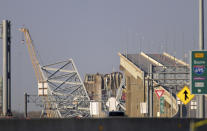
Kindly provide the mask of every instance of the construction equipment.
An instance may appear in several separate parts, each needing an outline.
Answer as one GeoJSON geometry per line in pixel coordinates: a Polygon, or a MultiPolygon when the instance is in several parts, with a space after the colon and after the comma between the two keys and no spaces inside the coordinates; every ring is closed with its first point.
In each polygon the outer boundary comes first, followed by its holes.
{"type": "MultiPolygon", "coordinates": [[[[31,37],[28,29],[24,28],[23,28],[19,29],[19,30],[24,33],[25,38],[28,49],[29,55],[34,69],[36,78],[38,83],[38,95],[44,96],[42,100],[44,101],[48,101],[47,94],[47,89],[48,85],[44,76],[43,72],[42,72],[40,64],[37,58],[36,52],[34,48],[34,45],[33,45],[31,37]]],[[[47,112],[46,115],[47,117],[51,117],[50,111],[45,108],[46,112],[47,112]]],[[[48,102],[44,102],[44,104],[47,104],[43,107],[49,107],[52,105],[48,102]]],[[[43,114],[45,114],[44,112],[43,114]]]]}
{"type": "Polygon", "coordinates": [[[24,33],[25,38],[28,49],[29,55],[34,69],[36,78],[38,83],[38,95],[41,95],[46,96],[47,94],[47,83],[45,78],[44,80],[44,75],[41,69],[40,63],[39,62],[37,58],[36,52],[34,48],[34,45],[33,45],[31,37],[28,29],[24,28],[21,28],[20,31],[24,33]]]}
{"type": "Polygon", "coordinates": [[[21,28],[20,31],[24,33],[25,38],[27,45],[31,61],[34,69],[38,84],[38,93],[39,97],[41,97],[44,104],[44,109],[43,114],[46,114],[47,117],[59,118],[78,117],[89,117],[89,106],[90,100],[88,96],[87,92],[82,81],[75,65],[72,59],[51,64],[43,66],[41,66],[37,58],[37,57],[31,37],[29,31],[25,28],[21,28]]]}

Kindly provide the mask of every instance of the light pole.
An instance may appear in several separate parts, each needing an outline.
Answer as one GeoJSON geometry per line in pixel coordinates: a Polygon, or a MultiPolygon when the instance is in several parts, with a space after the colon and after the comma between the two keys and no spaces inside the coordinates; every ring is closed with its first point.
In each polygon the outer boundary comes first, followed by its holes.
{"type": "MultiPolygon", "coordinates": [[[[199,50],[204,50],[204,9],[203,2],[204,2],[203,0],[199,0],[199,50]]],[[[197,96],[198,100],[197,100],[199,107],[198,117],[201,118],[205,118],[205,111],[204,113],[205,109],[205,97],[204,95],[201,95],[197,96]]]]}

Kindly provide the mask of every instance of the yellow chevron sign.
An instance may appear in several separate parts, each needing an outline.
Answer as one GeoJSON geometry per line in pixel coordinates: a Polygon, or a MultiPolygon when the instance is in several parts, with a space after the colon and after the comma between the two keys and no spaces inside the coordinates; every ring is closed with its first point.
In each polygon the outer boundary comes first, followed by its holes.
{"type": "Polygon", "coordinates": [[[191,93],[188,87],[186,86],[184,86],[184,87],[181,91],[177,93],[177,97],[180,98],[180,99],[185,105],[191,101],[194,97],[196,95],[192,94],[191,93]]]}

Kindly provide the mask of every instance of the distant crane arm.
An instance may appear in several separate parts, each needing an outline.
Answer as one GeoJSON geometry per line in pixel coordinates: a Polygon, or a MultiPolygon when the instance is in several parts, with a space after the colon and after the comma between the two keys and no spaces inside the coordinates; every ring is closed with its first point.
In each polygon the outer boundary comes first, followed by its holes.
{"type": "Polygon", "coordinates": [[[41,67],[37,58],[33,43],[32,44],[32,40],[28,29],[24,28],[20,28],[20,31],[24,33],[25,38],[28,49],[29,55],[34,69],[36,78],[37,78],[38,83],[41,82],[43,82],[44,81],[43,76],[41,69],[41,67]]]}

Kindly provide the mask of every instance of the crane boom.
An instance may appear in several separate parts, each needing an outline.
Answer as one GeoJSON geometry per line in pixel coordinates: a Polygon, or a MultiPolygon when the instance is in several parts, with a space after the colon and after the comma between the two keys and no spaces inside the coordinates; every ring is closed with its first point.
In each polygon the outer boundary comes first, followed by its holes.
{"type": "Polygon", "coordinates": [[[44,81],[42,72],[41,71],[41,67],[37,58],[33,43],[32,44],[32,40],[28,29],[24,28],[21,28],[20,31],[24,33],[25,38],[28,49],[28,50],[32,64],[35,72],[35,76],[36,76],[38,82],[42,82],[44,81]]]}
{"type": "Polygon", "coordinates": [[[40,64],[37,58],[36,52],[35,51],[34,46],[32,42],[31,36],[28,29],[24,28],[20,28],[20,31],[24,33],[25,38],[28,49],[29,55],[34,69],[36,78],[38,83],[38,94],[41,95],[46,95],[47,93],[47,86],[44,79],[44,75],[41,68],[40,64]]]}
{"type": "MultiPolygon", "coordinates": [[[[48,101],[47,92],[47,88],[48,86],[46,81],[45,83],[44,76],[44,75],[41,68],[39,61],[38,61],[34,46],[32,42],[31,36],[28,29],[24,28],[20,28],[19,30],[24,33],[25,38],[28,49],[29,55],[34,69],[36,78],[38,83],[38,95],[44,96],[46,96],[42,98],[44,99],[42,99],[45,105],[45,107],[51,108],[50,107],[51,103],[49,102],[45,102],[48,101]]],[[[49,110],[45,109],[47,113],[47,117],[50,117],[51,114],[49,110]]]]}

